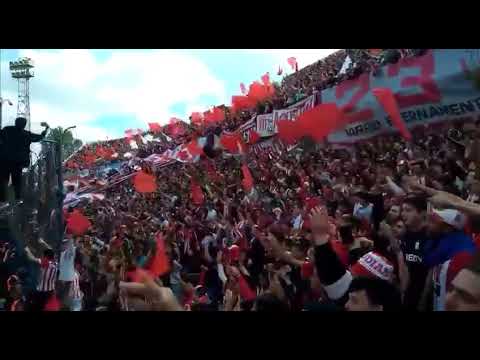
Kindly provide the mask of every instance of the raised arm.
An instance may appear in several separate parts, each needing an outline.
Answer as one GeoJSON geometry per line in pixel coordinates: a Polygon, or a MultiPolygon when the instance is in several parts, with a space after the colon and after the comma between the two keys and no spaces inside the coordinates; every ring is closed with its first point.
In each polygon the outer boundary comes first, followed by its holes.
{"type": "Polygon", "coordinates": [[[328,226],[328,216],[326,210],[317,207],[312,210],[311,225],[313,235],[315,265],[319,279],[330,299],[342,303],[346,302],[346,296],[352,280],[352,276],[342,263],[331,246],[329,241],[328,226]]]}
{"type": "Polygon", "coordinates": [[[418,185],[413,186],[418,190],[425,192],[426,194],[430,196],[429,201],[432,205],[445,208],[451,208],[456,209],[468,215],[473,216],[480,216],[480,205],[473,203],[468,202],[457,196],[447,192],[438,190],[421,185],[417,184],[418,185]]]}
{"type": "Polygon", "coordinates": [[[44,139],[49,129],[49,125],[47,123],[43,122],[40,125],[45,127],[41,134],[37,134],[29,133],[30,141],[31,142],[38,142],[44,139]]]}

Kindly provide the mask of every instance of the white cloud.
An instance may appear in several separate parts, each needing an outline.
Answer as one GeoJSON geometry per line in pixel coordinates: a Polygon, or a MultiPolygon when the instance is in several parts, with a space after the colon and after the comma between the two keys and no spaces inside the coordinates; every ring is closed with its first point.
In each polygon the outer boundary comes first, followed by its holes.
{"type": "MultiPolygon", "coordinates": [[[[164,124],[173,116],[182,118],[194,111],[206,111],[211,104],[229,104],[231,94],[226,94],[224,83],[213,75],[209,68],[194,55],[182,50],[114,50],[104,52],[110,56],[99,59],[92,50],[20,50],[18,55],[33,58],[35,75],[31,82],[31,100],[32,130],[40,131],[40,122],[47,121],[52,127],[59,126],[65,127],[76,125],[75,135],[86,141],[104,139],[107,135],[111,138],[123,133],[125,124],[99,124],[97,119],[121,117],[131,119],[126,127],[137,128],[147,128],[147,122],[157,122],[164,124]],[[177,103],[184,103],[186,107],[186,114],[172,113],[169,109],[177,103]]],[[[301,68],[335,51],[334,49],[256,49],[238,51],[262,56],[266,63],[282,66],[285,72],[292,72],[285,60],[291,56],[296,57],[301,68]]],[[[0,63],[2,96],[9,98],[15,102],[15,107],[4,106],[4,125],[13,124],[16,113],[16,82],[9,75],[8,64],[5,60],[0,63]]]]}
{"type": "MultiPolygon", "coordinates": [[[[53,127],[77,125],[76,133],[82,140],[87,141],[106,136],[106,131],[101,129],[95,121],[100,117],[131,116],[131,127],[147,128],[147,122],[167,123],[171,116],[181,117],[181,114],[170,114],[169,107],[180,102],[201,104],[201,96],[212,96],[221,104],[227,99],[223,82],[213,76],[207,66],[192,56],[177,50],[116,50],[111,52],[111,56],[99,61],[91,50],[20,50],[20,55],[33,58],[36,76],[31,81],[31,99],[32,130],[39,130],[39,122],[46,121],[53,127]]],[[[1,83],[3,96],[16,101],[16,84],[10,76],[7,61],[0,63],[2,76],[1,83]]],[[[16,108],[9,110],[3,125],[13,124],[16,108]]],[[[122,133],[124,129],[115,129],[115,133],[122,133]]],[[[106,128],[113,126],[109,124],[106,128]]]]}

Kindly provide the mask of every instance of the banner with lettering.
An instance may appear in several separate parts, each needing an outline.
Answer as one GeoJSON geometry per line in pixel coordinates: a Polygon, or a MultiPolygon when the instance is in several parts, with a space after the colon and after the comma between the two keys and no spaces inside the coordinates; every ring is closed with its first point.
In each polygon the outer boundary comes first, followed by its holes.
{"type": "Polygon", "coordinates": [[[285,150],[286,150],[285,145],[276,137],[270,137],[272,138],[261,141],[251,147],[250,150],[251,151],[257,155],[258,155],[262,152],[269,152],[280,153],[285,150]]]}
{"type": "Polygon", "coordinates": [[[258,115],[256,118],[256,130],[260,137],[268,137],[272,136],[276,134],[276,128],[274,120],[273,113],[269,113],[269,114],[258,115]]]}
{"type": "Polygon", "coordinates": [[[246,143],[249,143],[249,138],[250,132],[251,130],[256,131],[256,121],[255,117],[254,117],[241,126],[239,128],[240,134],[241,132],[243,138],[246,143]]]}
{"type": "Polygon", "coordinates": [[[288,120],[292,121],[305,111],[309,110],[315,106],[317,102],[317,96],[316,94],[306,98],[303,100],[296,103],[292,105],[287,108],[279,110],[273,110],[273,121],[276,125],[276,122],[282,120],[288,120]]]}
{"type": "Polygon", "coordinates": [[[399,106],[401,116],[409,128],[424,125],[456,120],[477,119],[480,115],[480,49],[455,49],[453,50],[431,50],[423,56],[401,59],[398,63],[385,66],[379,69],[379,73],[374,76],[370,74],[364,74],[353,80],[345,81],[333,88],[322,91],[321,98],[323,103],[335,102],[345,111],[350,119],[350,124],[344,129],[331,134],[328,138],[329,142],[335,144],[347,144],[396,131],[388,117],[372,93],[372,89],[379,88],[388,88],[392,90],[399,106]]]}

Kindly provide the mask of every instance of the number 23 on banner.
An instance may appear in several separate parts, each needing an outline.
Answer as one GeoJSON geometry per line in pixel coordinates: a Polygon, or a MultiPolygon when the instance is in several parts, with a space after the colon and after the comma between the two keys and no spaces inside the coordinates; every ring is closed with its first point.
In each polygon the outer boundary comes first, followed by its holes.
{"type": "MultiPolygon", "coordinates": [[[[393,86],[396,99],[400,108],[408,107],[430,103],[434,103],[441,100],[441,93],[433,77],[434,73],[434,59],[433,52],[429,51],[426,55],[419,57],[413,57],[399,60],[396,64],[391,64],[386,67],[386,71],[388,78],[394,78],[400,76],[401,69],[420,68],[420,74],[416,75],[405,75],[400,81],[400,86],[393,86]],[[404,91],[413,88],[421,88],[420,92],[407,95],[399,94],[404,91]]],[[[367,107],[359,108],[358,104],[368,93],[370,89],[370,75],[366,73],[361,75],[356,80],[348,80],[341,83],[335,88],[335,99],[340,100],[345,99],[347,92],[353,90],[350,100],[344,105],[340,107],[344,112],[351,122],[357,122],[371,120],[374,116],[374,112],[372,108],[367,107]]],[[[393,81],[387,80],[391,83],[393,81]]]]}

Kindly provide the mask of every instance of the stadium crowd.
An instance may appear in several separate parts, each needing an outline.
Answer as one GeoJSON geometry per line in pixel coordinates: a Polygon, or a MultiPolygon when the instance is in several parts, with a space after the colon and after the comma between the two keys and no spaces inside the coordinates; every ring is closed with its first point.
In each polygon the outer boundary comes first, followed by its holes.
{"type": "MultiPolygon", "coordinates": [[[[86,203],[81,212],[91,221],[81,234],[66,233],[59,259],[46,240],[37,241],[44,250],[36,254],[28,246],[26,252],[30,262],[39,264],[40,274],[36,290],[28,294],[24,292],[22,275],[9,273],[9,262],[15,258],[15,251],[5,243],[1,249],[2,284],[7,284],[4,308],[10,311],[32,310],[149,311],[155,310],[176,311],[401,311],[480,310],[480,204],[480,119],[471,122],[416,129],[410,143],[396,135],[385,136],[344,149],[305,142],[292,149],[283,146],[258,153],[249,152],[235,156],[215,152],[195,163],[179,163],[159,169],[152,169],[141,162],[144,171],[156,178],[156,190],[143,193],[129,180],[106,189],[104,199],[86,203]]],[[[283,106],[354,75],[358,66],[381,64],[406,56],[421,54],[421,50],[410,52],[390,49],[369,62],[364,52],[341,51],[286,78],[276,93],[283,106]],[[352,60],[351,68],[338,76],[347,54],[352,60]]],[[[135,154],[141,157],[164,151],[205,132],[189,127],[181,137],[153,134],[156,140],[140,144],[135,154]]],[[[100,145],[113,148],[119,157],[133,151],[128,141],[123,139],[86,147],[69,160],[78,163],[86,158],[85,153],[100,145]]],[[[245,112],[239,116],[226,117],[221,129],[235,128],[252,115],[245,112]]],[[[65,210],[66,223],[77,214],[75,209],[65,210]]],[[[133,173],[135,164],[123,164],[122,172],[133,173]]],[[[80,167],[93,168],[96,162],[88,162],[80,167]]],[[[261,106],[277,108],[274,102],[261,106]]]]}

